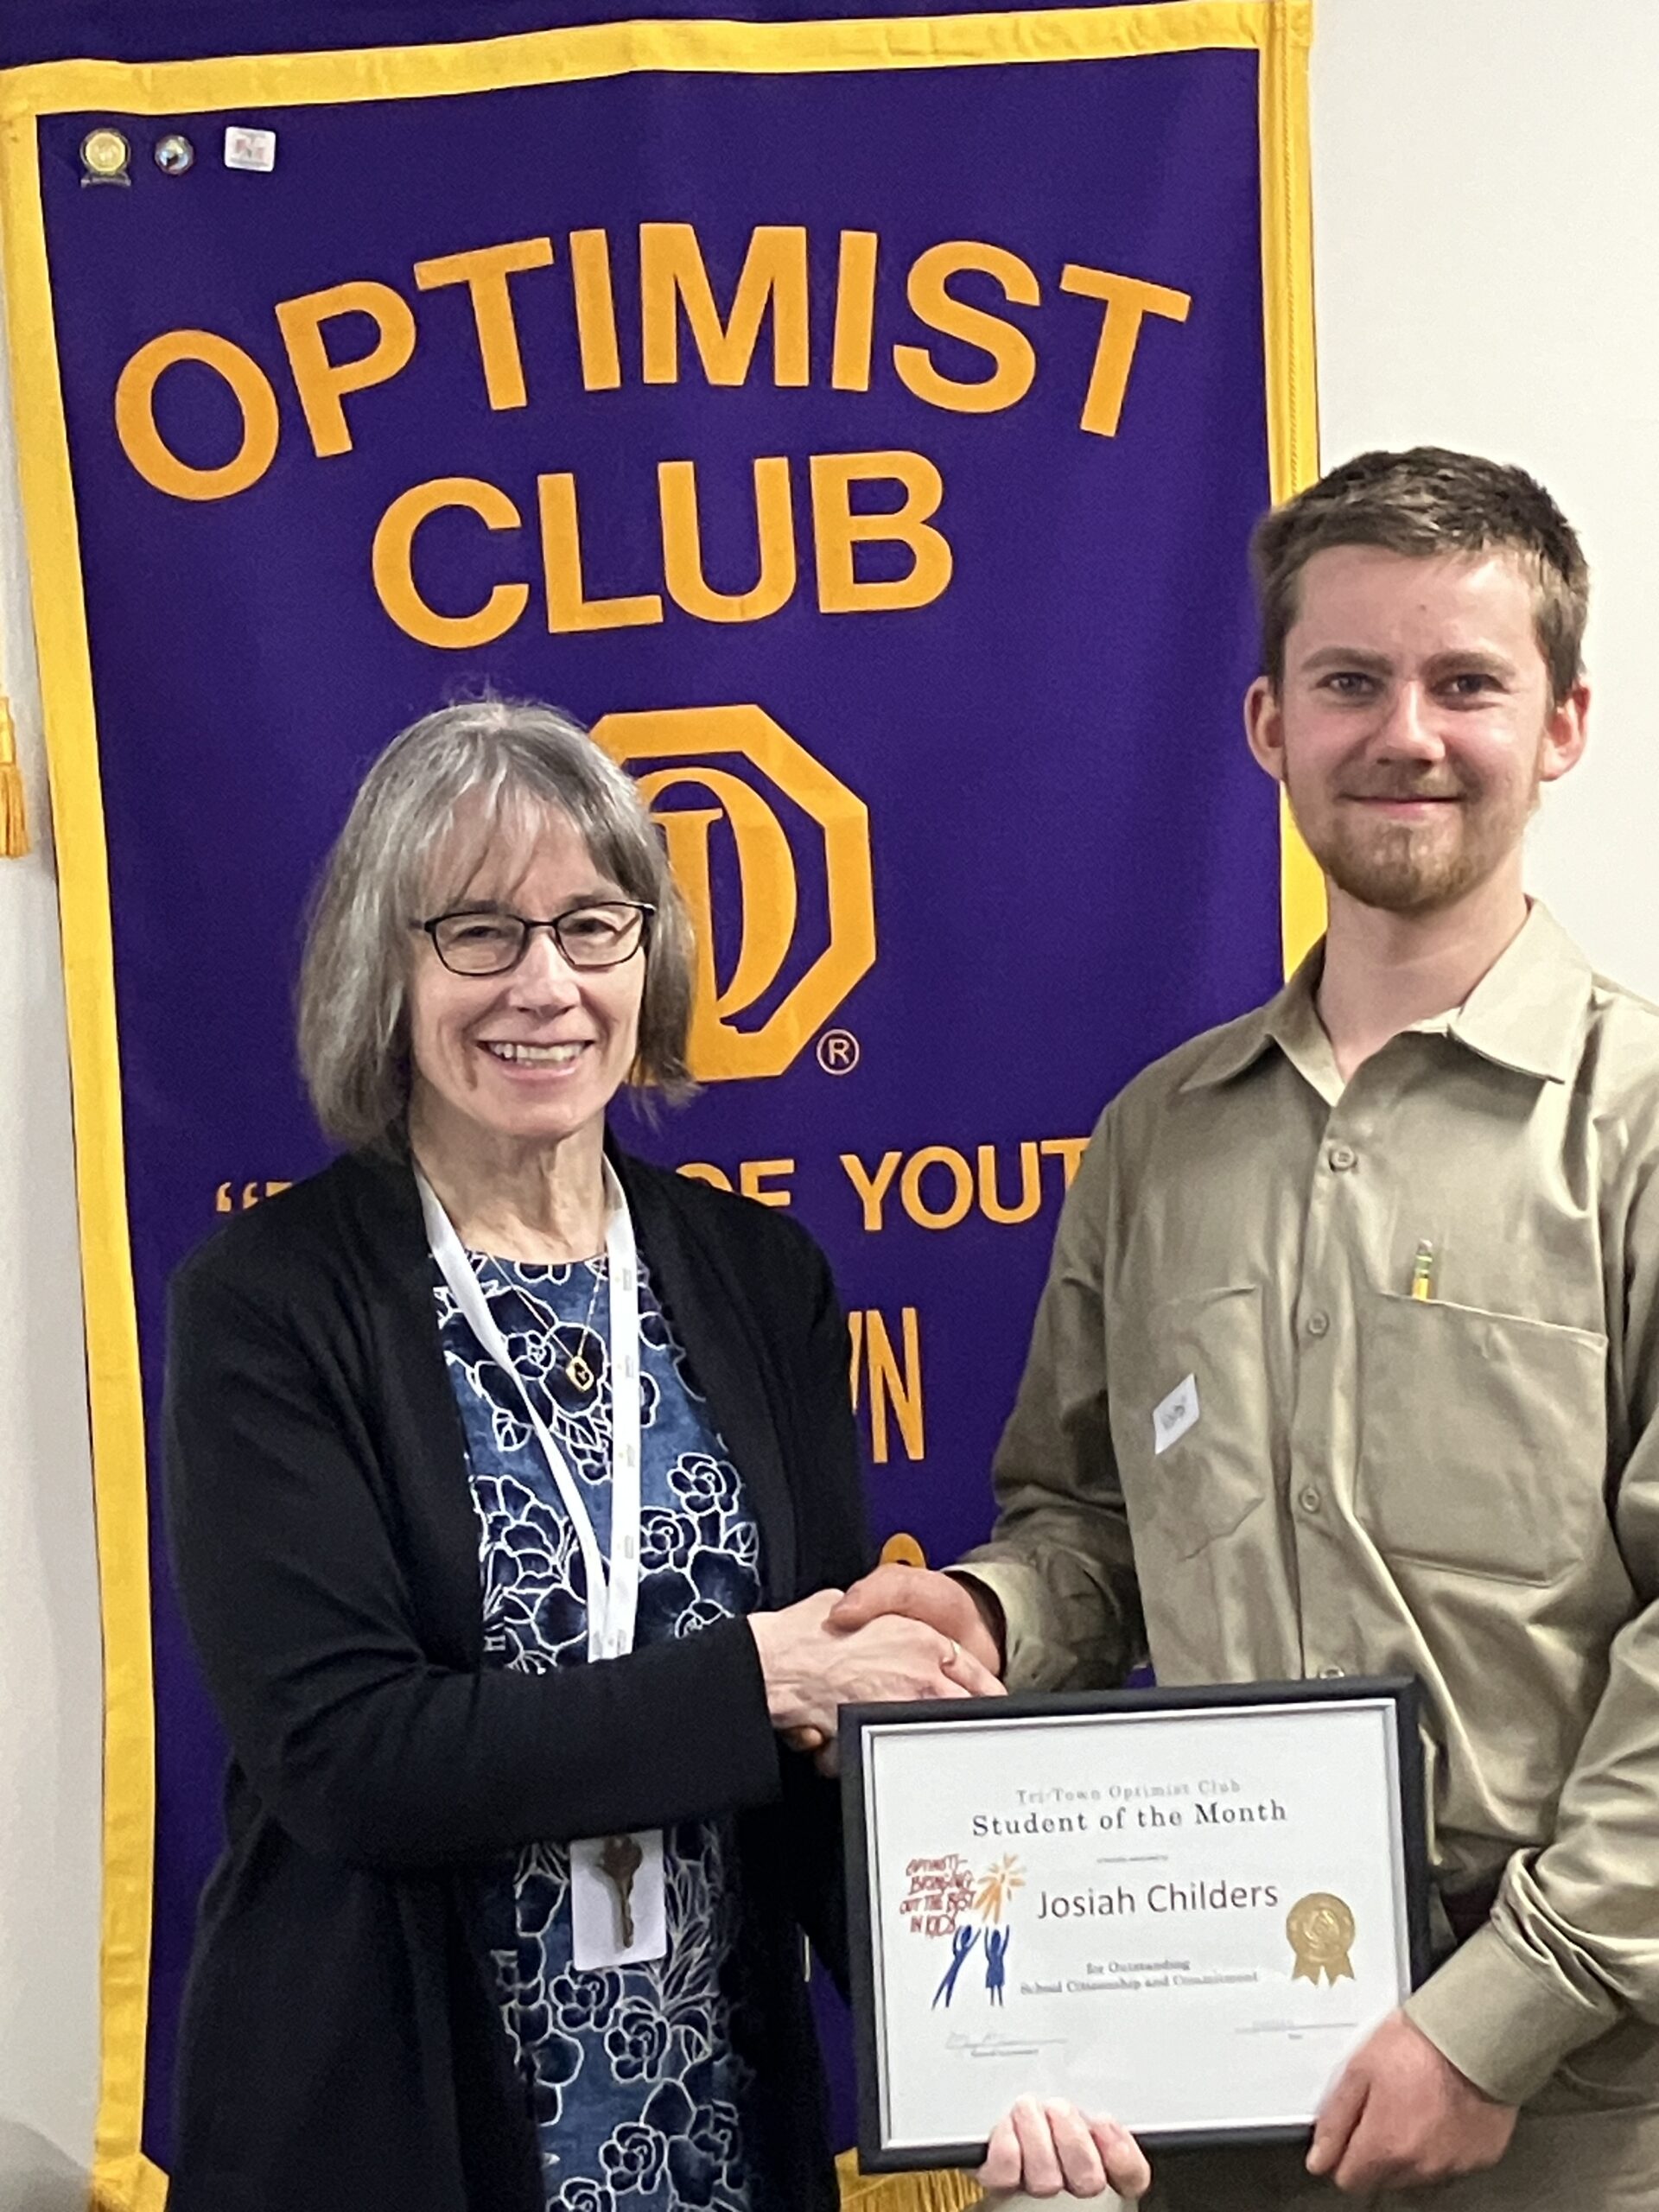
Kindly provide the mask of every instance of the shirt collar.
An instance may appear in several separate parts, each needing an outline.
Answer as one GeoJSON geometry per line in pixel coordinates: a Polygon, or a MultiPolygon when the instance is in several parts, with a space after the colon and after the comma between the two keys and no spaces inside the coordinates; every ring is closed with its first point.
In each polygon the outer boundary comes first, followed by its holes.
{"type": "MultiPolygon", "coordinates": [[[[1459,1008],[1412,1025],[1409,1033],[1444,1034],[1498,1065],[1558,1083],[1570,1079],[1581,1047],[1593,974],[1586,959],[1541,902],[1533,901],[1522,929],[1459,1008]]],[[[1314,996],[1323,969],[1325,947],[1319,940],[1273,1000],[1217,1032],[1212,1046],[1182,1082],[1183,1090],[1215,1087],[1246,1071],[1274,1044],[1321,1090],[1327,1064],[1333,1069],[1330,1046],[1318,1016],[1314,996]]]]}
{"type": "Polygon", "coordinates": [[[1445,1033],[1495,1064],[1553,1082],[1570,1081],[1581,1050],[1593,977],[1589,962],[1541,903],[1534,901],[1521,931],[1458,1009],[1413,1026],[1425,1033],[1445,1033]]]}
{"type": "Polygon", "coordinates": [[[1302,1056],[1295,1048],[1310,1042],[1310,1031],[1322,1035],[1313,999],[1323,966],[1324,939],[1314,945],[1275,997],[1217,1032],[1210,1046],[1180,1084],[1183,1090],[1215,1087],[1235,1077],[1254,1065],[1273,1043],[1277,1043],[1294,1059],[1302,1056]]]}

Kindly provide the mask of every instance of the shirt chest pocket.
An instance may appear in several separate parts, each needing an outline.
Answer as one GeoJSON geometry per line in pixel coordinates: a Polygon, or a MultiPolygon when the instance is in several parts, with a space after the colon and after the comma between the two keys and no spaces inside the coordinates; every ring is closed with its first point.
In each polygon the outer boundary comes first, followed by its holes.
{"type": "Polygon", "coordinates": [[[1116,1440],[1131,1519],[1154,1521],[1161,1541],[1183,1558],[1234,1532],[1270,1491],[1271,1475],[1264,1421],[1265,1398],[1261,1296],[1255,1285],[1217,1288],[1160,1302],[1146,1317],[1145,1357],[1136,1363],[1142,1386],[1124,1407],[1131,1433],[1116,1440]]]}
{"type": "Polygon", "coordinates": [[[1356,1507],[1357,1518],[1386,1554],[1491,1579],[1533,1584],[1550,1583],[1569,1570],[1596,1541],[1605,1515],[1603,1491],[1606,1454],[1605,1338],[1592,1332],[1436,1300],[1372,1293],[1364,1312],[1359,1352],[1360,1393],[1356,1507]]]}

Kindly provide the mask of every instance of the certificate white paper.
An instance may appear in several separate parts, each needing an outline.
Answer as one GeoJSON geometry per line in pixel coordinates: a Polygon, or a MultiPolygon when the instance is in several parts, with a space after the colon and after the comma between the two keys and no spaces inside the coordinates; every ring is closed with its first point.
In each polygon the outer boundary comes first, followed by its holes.
{"type": "Polygon", "coordinates": [[[861,2022],[867,2111],[860,2128],[867,2164],[969,2154],[1020,2094],[1059,2095],[1166,2140],[1264,2135],[1306,2128],[1337,2068],[1412,1986],[1414,1928],[1401,1750],[1415,1732],[1402,1727],[1402,1685],[1376,1685],[1377,1693],[1161,1707],[1136,1698],[1085,1713],[1067,1699],[976,1706],[971,1719],[912,1707],[885,1723],[875,1707],[860,1709],[855,1791],[868,1910],[868,2019],[861,2022]]]}

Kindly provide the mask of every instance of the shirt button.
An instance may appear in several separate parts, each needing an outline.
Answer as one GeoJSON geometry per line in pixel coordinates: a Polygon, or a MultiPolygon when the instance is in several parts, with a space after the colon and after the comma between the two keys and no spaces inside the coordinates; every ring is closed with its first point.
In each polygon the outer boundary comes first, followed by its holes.
{"type": "Polygon", "coordinates": [[[1315,1486],[1309,1485],[1303,1488],[1300,1494],[1300,1502],[1304,1510],[1309,1512],[1318,1511],[1321,1503],[1321,1494],[1315,1486]]]}
{"type": "Polygon", "coordinates": [[[1331,1325],[1329,1315],[1322,1311],[1317,1311],[1309,1317],[1306,1326],[1308,1335],[1315,1338],[1323,1338],[1327,1333],[1331,1325]]]}
{"type": "Polygon", "coordinates": [[[1320,1679],[1332,1680],[1343,1678],[1345,1670],[1341,1667],[1333,1664],[1325,1666],[1319,1669],[1320,1679]]]}
{"type": "Polygon", "coordinates": [[[1356,1166],[1357,1155],[1349,1146],[1339,1144],[1332,1147],[1328,1155],[1329,1165],[1334,1172],[1345,1172],[1356,1166]]]}

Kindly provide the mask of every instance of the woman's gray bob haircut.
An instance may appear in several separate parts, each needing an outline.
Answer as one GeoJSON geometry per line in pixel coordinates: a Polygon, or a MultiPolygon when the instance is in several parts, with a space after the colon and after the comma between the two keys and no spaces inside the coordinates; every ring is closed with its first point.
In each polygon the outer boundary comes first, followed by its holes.
{"type": "Polygon", "coordinates": [[[556,810],[575,825],[597,869],[628,897],[653,905],[637,1054],[630,1081],[679,1097],[692,1089],[684,1056],[693,985],[690,929],[660,841],[634,785],[571,716],[540,702],[488,698],[432,712],[399,734],[369,769],[327,863],[310,915],[299,987],[297,1049],[317,1120],[330,1136],[353,1147],[397,1140],[407,1113],[410,1080],[405,1000],[417,939],[410,925],[463,902],[485,860],[502,843],[526,860],[543,815],[556,810]]]}

